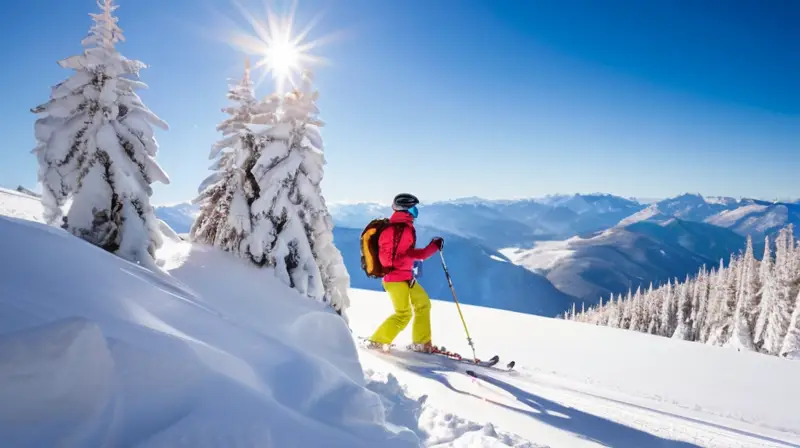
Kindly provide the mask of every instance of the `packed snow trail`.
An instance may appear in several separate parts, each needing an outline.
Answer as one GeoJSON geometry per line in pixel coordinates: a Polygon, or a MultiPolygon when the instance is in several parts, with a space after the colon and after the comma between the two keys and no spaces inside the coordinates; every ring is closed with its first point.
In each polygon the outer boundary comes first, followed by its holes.
{"type": "MultiPolygon", "coordinates": [[[[800,394],[794,386],[800,374],[800,363],[749,353],[745,353],[608,328],[461,305],[480,358],[499,353],[502,364],[513,357],[517,362],[516,370],[508,373],[463,364],[440,356],[397,351],[387,355],[375,350],[360,349],[360,360],[366,369],[393,374],[416,398],[423,397],[428,405],[480,424],[491,423],[494,429],[550,446],[607,446],[622,447],[663,446],[787,447],[800,446],[800,417],[795,411],[800,394]],[[468,368],[478,373],[478,380],[465,374],[468,368]]],[[[388,299],[381,293],[354,290],[351,323],[356,335],[368,335],[391,311],[388,299]]],[[[434,300],[432,312],[434,343],[465,354],[469,349],[454,304],[434,300]]],[[[402,347],[409,341],[407,331],[395,341],[402,347]]]]}

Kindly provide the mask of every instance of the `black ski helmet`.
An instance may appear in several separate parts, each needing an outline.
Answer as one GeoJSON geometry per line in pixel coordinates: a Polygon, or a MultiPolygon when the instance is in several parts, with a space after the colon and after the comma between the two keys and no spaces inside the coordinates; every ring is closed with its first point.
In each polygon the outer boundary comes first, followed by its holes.
{"type": "Polygon", "coordinates": [[[407,193],[399,193],[394,199],[392,205],[392,209],[396,211],[406,211],[420,203],[417,197],[411,194],[407,193]]]}

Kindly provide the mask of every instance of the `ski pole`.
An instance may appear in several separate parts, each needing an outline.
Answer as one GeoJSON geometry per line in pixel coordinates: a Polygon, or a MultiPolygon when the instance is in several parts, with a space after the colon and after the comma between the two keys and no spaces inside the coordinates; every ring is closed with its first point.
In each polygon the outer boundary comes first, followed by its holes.
{"type": "Polygon", "coordinates": [[[466,333],[468,343],[472,349],[473,355],[473,359],[476,360],[478,359],[476,355],[474,345],[468,331],[467,326],[458,302],[452,280],[446,265],[442,250],[439,251],[443,269],[445,274],[455,303],[463,325],[466,333]]]}

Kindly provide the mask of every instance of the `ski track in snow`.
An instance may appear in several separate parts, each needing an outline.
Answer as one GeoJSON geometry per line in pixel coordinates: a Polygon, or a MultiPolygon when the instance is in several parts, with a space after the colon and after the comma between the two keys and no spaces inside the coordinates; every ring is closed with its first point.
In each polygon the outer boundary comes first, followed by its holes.
{"type": "Polygon", "coordinates": [[[427,447],[466,446],[511,446],[521,448],[545,447],[525,440],[517,436],[497,430],[492,423],[481,424],[461,418],[455,413],[440,410],[428,404],[428,395],[411,395],[406,385],[401,385],[395,375],[389,372],[377,372],[371,369],[365,369],[366,387],[380,396],[387,412],[387,420],[396,425],[407,427],[416,433],[427,447]]]}
{"type": "MultiPolygon", "coordinates": [[[[433,381],[455,393],[471,398],[483,406],[496,407],[496,420],[504,421],[499,414],[513,412],[529,418],[529,426],[533,427],[537,421],[571,434],[584,441],[569,440],[569,446],[598,444],[603,446],[738,447],[798,447],[800,439],[792,442],[688,416],[673,413],[565,385],[563,380],[549,379],[547,374],[525,368],[508,372],[498,372],[491,369],[470,366],[443,358],[411,353],[402,350],[386,354],[360,347],[363,365],[369,366],[370,389],[383,397],[405,395],[410,386],[398,383],[398,378],[408,379],[413,375],[424,379],[420,384],[433,381]],[[375,377],[389,375],[379,387],[375,387],[375,377]],[[477,371],[479,378],[471,378],[464,372],[468,369],[477,371]]],[[[482,425],[464,420],[447,411],[420,412],[425,406],[449,408],[447,399],[433,403],[427,394],[405,399],[413,404],[409,410],[406,403],[405,414],[388,414],[391,422],[409,427],[429,446],[437,446],[442,440],[429,436],[429,428],[443,422],[425,423],[432,417],[442,417],[451,427],[461,425],[462,430],[451,431],[450,437],[460,437],[470,430],[494,435],[503,446],[524,447],[550,446],[535,444],[509,432],[507,428],[489,423],[482,425]],[[418,415],[419,424],[408,424],[414,420],[408,414],[418,415]]],[[[433,386],[429,384],[416,388],[420,390],[432,390],[433,386]]]]}
{"type": "MultiPolygon", "coordinates": [[[[792,412],[795,393],[786,390],[798,367],[793,363],[706,346],[643,335],[634,337],[628,332],[584,325],[561,332],[561,321],[461,305],[480,356],[489,357],[497,349],[503,365],[518,356],[515,371],[505,372],[463,364],[440,356],[411,353],[400,349],[389,355],[359,346],[360,360],[365,369],[385,375],[390,373],[413,400],[424,398],[425,406],[467,421],[478,430],[491,422],[491,431],[508,439],[492,441],[499,446],[730,447],[800,447],[799,421],[792,412]],[[741,387],[756,379],[755,375],[769,375],[772,383],[756,397],[741,387]],[[671,372],[679,358],[688,365],[703,360],[696,368],[706,372],[698,375],[671,372]],[[488,377],[475,380],[464,373],[468,367],[488,377]],[[619,347],[607,351],[599,347],[619,347]]],[[[354,290],[352,320],[356,336],[368,335],[390,311],[388,300],[379,293],[354,290]]],[[[454,304],[434,300],[432,317],[434,340],[464,355],[468,350],[454,304]]],[[[421,417],[413,429],[428,446],[434,446],[421,417]]],[[[402,348],[410,335],[408,330],[398,335],[397,346],[402,348]]]]}

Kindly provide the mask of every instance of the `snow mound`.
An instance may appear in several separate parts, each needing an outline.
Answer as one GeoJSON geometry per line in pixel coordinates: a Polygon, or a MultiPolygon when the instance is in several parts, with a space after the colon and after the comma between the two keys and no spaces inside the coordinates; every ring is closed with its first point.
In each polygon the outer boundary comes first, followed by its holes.
{"type": "Polygon", "coordinates": [[[99,328],[84,318],[74,317],[60,320],[41,326],[0,336],[0,402],[10,405],[0,407],[0,439],[10,446],[32,445],[41,446],[56,445],[57,440],[81,440],[90,445],[101,445],[103,431],[112,421],[104,415],[113,416],[114,361],[99,328]],[[56,439],[49,438],[53,434],[61,434],[66,437],[56,439]]]}
{"type": "Polygon", "coordinates": [[[380,397],[366,387],[353,339],[343,321],[324,305],[299,297],[267,272],[250,266],[244,261],[207,247],[168,239],[161,253],[167,273],[153,272],[109,254],[57,228],[14,218],[0,217],[3,252],[0,261],[0,400],[0,446],[254,446],[409,447],[419,445],[415,433],[387,423],[380,397]]]}
{"type": "Polygon", "coordinates": [[[365,372],[367,380],[367,388],[379,395],[387,411],[387,420],[394,424],[412,429],[427,447],[506,447],[531,448],[539,446],[508,433],[498,432],[492,423],[479,424],[462,418],[452,413],[434,408],[427,403],[427,395],[412,396],[405,385],[401,385],[395,375],[385,372],[377,372],[368,368],[365,372]]]}

